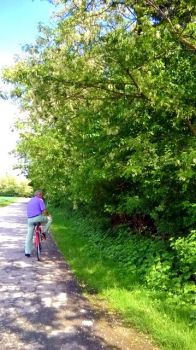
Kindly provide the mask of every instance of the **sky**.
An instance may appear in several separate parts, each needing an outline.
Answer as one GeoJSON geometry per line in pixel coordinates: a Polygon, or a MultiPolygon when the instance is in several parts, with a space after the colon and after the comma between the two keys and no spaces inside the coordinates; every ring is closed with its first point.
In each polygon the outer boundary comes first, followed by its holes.
{"type": "MultiPolygon", "coordinates": [[[[36,39],[39,35],[37,27],[39,23],[48,24],[53,23],[52,15],[56,9],[55,6],[50,3],[46,0],[0,0],[0,73],[1,75],[1,70],[4,66],[12,64],[14,61],[14,56],[22,54],[22,45],[34,43],[36,39]]],[[[18,139],[17,133],[12,131],[14,123],[20,112],[16,104],[15,106],[12,101],[0,99],[0,176],[7,174],[15,176],[20,172],[12,170],[12,169],[16,161],[9,153],[15,146],[18,139]]],[[[0,90],[8,88],[4,85],[0,79],[0,90]]]]}

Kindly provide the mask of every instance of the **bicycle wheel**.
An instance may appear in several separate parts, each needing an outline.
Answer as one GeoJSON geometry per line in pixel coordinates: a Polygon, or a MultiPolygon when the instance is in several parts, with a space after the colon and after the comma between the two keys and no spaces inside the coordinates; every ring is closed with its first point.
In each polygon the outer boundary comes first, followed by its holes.
{"type": "Polygon", "coordinates": [[[39,242],[36,248],[37,258],[38,262],[39,261],[41,260],[41,245],[39,242]]]}
{"type": "Polygon", "coordinates": [[[38,224],[35,229],[35,243],[36,253],[38,261],[40,261],[41,251],[41,236],[40,238],[41,233],[41,229],[39,224],[38,224]]]}

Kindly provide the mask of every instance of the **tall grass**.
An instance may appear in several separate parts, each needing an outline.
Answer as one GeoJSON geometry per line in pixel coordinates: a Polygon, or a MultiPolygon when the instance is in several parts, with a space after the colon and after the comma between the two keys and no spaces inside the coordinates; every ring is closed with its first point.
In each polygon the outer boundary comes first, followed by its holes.
{"type": "MultiPolygon", "coordinates": [[[[99,229],[90,224],[87,220],[72,216],[68,217],[61,211],[53,210],[54,216],[53,232],[54,238],[60,250],[66,259],[78,279],[83,286],[87,294],[94,292],[99,298],[103,299],[108,307],[120,313],[127,325],[134,326],[144,332],[151,334],[155,341],[165,350],[192,350],[196,349],[195,341],[196,337],[196,331],[194,326],[195,314],[195,310],[192,306],[185,303],[173,295],[164,291],[158,291],[147,288],[137,273],[137,269],[128,268],[127,262],[124,255],[118,258],[120,244],[120,251],[123,249],[122,240],[109,237],[105,234],[100,234],[99,229]]],[[[129,245],[130,254],[134,253],[129,245]]],[[[125,252],[128,243],[126,242],[125,252]]]]}

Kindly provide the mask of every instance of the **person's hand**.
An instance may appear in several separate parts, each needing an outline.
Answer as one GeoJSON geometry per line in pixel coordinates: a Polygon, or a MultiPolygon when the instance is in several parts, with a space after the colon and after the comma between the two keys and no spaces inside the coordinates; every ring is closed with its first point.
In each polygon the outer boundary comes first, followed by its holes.
{"type": "Polygon", "coordinates": [[[46,209],[41,213],[45,216],[49,216],[50,215],[47,209],[46,209]]]}

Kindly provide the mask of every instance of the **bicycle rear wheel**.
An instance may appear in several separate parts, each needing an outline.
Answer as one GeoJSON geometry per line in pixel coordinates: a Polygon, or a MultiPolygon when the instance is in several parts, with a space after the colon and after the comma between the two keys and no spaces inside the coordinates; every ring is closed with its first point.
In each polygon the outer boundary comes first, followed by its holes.
{"type": "Polygon", "coordinates": [[[37,258],[38,261],[42,260],[41,259],[41,243],[39,242],[36,248],[37,258]]]}
{"type": "Polygon", "coordinates": [[[41,258],[41,231],[40,224],[37,224],[35,230],[35,246],[36,250],[37,260],[39,261],[41,260],[40,256],[41,258]]]}

